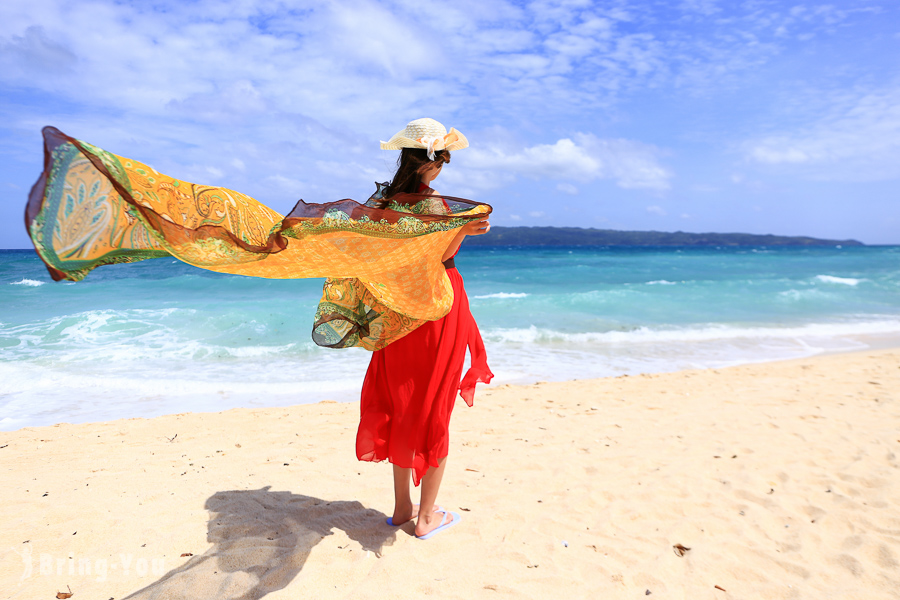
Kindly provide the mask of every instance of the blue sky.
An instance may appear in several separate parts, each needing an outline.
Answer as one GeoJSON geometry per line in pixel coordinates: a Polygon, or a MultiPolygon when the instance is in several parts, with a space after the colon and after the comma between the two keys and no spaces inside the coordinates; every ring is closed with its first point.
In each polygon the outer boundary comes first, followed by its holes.
{"type": "Polygon", "coordinates": [[[40,129],[44,124],[182,179],[238,189],[286,213],[299,198],[314,202],[369,197],[374,181],[389,178],[396,155],[377,146],[415,117],[430,116],[465,133],[472,147],[457,152],[434,186],[440,191],[493,204],[495,225],[550,225],[642,230],[744,232],[860,239],[867,243],[900,243],[900,6],[886,0],[844,0],[830,4],[780,1],[652,0],[633,2],[455,0],[450,2],[143,1],[4,0],[0,5],[0,248],[29,247],[22,216],[26,195],[42,168],[40,129]]]}

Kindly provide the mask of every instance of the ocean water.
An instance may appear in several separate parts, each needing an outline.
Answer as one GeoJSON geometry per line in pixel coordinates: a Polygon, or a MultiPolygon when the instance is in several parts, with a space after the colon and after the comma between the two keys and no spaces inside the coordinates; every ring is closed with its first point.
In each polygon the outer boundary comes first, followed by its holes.
{"type": "MultiPolygon", "coordinates": [[[[456,260],[482,332],[496,384],[575,379],[720,366],[900,345],[900,247],[802,248],[463,248],[456,260]]],[[[0,430],[28,426],[95,421],[193,411],[217,411],[234,407],[281,406],[325,400],[356,401],[370,354],[362,350],[332,350],[315,347],[310,338],[311,324],[323,280],[265,280],[209,273],[169,258],[99,268],[80,283],[54,283],[33,251],[0,251],[0,430]]]]}

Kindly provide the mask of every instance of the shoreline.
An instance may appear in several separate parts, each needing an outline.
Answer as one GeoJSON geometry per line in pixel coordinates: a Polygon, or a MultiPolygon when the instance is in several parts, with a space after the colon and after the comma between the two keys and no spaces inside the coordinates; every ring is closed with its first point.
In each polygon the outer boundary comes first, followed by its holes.
{"type": "MultiPolygon", "coordinates": [[[[77,424],[102,423],[135,418],[150,419],[184,413],[213,414],[234,409],[285,409],[331,401],[352,404],[358,402],[359,390],[367,363],[354,356],[352,360],[346,362],[344,368],[358,373],[347,382],[337,382],[337,388],[332,390],[292,391],[289,396],[282,392],[273,393],[262,388],[251,393],[245,381],[235,390],[214,392],[218,388],[228,388],[227,383],[188,382],[193,388],[202,387],[205,391],[191,397],[189,410],[178,410],[179,403],[190,394],[180,391],[172,394],[173,384],[169,383],[164,391],[151,394],[133,390],[134,399],[120,406],[103,409],[104,397],[88,395],[82,409],[55,417],[61,420],[42,424],[14,424],[14,430],[0,421],[0,435],[28,428],[51,427],[58,424],[77,424]],[[257,403],[253,394],[265,396],[271,404],[264,406],[257,403]],[[143,414],[127,413],[129,407],[143,407],[143,414]]],[[[585,376],[555,378],[546,371],[525,376],[515,371],[509,372],[495,368],[496,374],[507,381],[489,386],[479,385],[479,391],[489,391],[500,385],[529,386],[538,381],[561,383],[588,379],[599,381],[618,377],[677,373],[683,371],[718,369],[738,366],[775,363],[827,356],[900,348],[900,338],[893,334],[873,334],[869,333],[839,338],[808,348],[808,353],[791,356],[766,356],[754,358],[747,356],[732,360],[710,358],[684,361],[689,364],[663,366],[647,361],[631,364],[623,356],[597,354],[596,360],[605,366],[600,371],[613,371],[613,375],[590,373],[585,376]],[[707,363],[691,366],[693,362],[707,363]]],[[[33,417],[19,418],[7,417],[12,423],[33,421],[33,417]]],[[[52,375],[47,379],[58,384],[62,375],[52,375]]],[[[91,386],[90,380],[80,379],[78,385],[91,386]]],[[[44,396],[54,391],[43,385],[44,396]]],[[[275,382],[276,387],[285,382],[275,382]]]]}
{"type": "Polygon", "coordinates": [[[0,487],[3,504],[0,585],[13,597],[48,597],[69,587],[80,597],[150,598],[155,593],[177,597],[208,597],[260,593],[266,597],[381,598],[430,593],[443,597],[546,597],[563,593],[628,599],[649,591],[657,597],[762,598],[824,598],[890,597],[900,586],[900,552],[896,540],[900,458],[900,347],[711,369],[479,388],[472,410],[459,401],[451,425],[451,450],[439,503],[462,514],[463,523],[425,543],[412,537],[409,523],[396,530],[383,524],[392,502],[390,467],[356,461],[353,451],[358,409],[355,403],[324,402],[281,408],[247,409],[35,427],[0,433],[0,455],[6,459],[0,487]]]}
{"type": "MultiPolygon", "coordinates": [[[[897,339],[891,338],[882,342],[869,340],[864,343],[872,344],[864,349],[822,349],[811,355],[788,358],[765,358],[757,360],[745,360],[720,366],[680,369],[665,371],[651,371],[632,374],[631,373],[601,377],[579,378],[555,381],[540,381],[529,383],[479,384],[476,390],[476,397],[502,389],[530,388],[536,385],[563,385],[575,383],[595,382],[599,383],[623,378],[654,377],[696,372],[700,373],[719,370],[761,365],[787,364],[827,357],[861,355],[871,353],[900,353],[900,344],[897,339]]],[[[297,409],[304,407],[332,404],[349,405],[357,404],[360,400],[336,400],[329,397],[317,401],[280,406],[254,407],[233,407],[218,411],[191,411],[150,416],[121,417],[116,419],[70,423],[64,421],[47,425],[27,426],[12,430],[0,430],[0,440],[5,435],[13,434],[26,430],[30,431],[63,426],[76,426],[97,425],[136,420],[150,420],[176,416],[195,415],[217,415],[239,410],[254,411],[277,411],[297,409]]]]}

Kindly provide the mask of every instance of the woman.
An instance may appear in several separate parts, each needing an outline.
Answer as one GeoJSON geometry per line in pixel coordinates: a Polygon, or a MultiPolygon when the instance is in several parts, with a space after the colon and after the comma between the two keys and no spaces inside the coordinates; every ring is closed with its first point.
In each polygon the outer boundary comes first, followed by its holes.
{"type": "MultiPolygon", "coordinates": [[[[470,406],[476,382],[488,383],[493,376],[487,365],[482,339],[470,311],[462,279],[455,267],[453,259],[466,235],[481,235],[490,230],[488,218],[484,217],[462,227],[443,253],[442,259],[453,288],[454,298],[450,312],[441,319],[427,322],[383,349],[373,352],[361,393],[361,418],[357,438],[357,455],[360,460],[373,461],[389,460],[392,464],[395,501],[393,513],[388,523],[396,526],[416,518],[415,535],[422,540],[459,523],[460,515],[435,506],[449,451],[449,421],[458,391],[470,406]],[[417,485],[422,482],[419,508],[413,505],[410,494],[410,478],[417,485]],[[466,347],[471,353],[471,368],[463,378],[466,347]]],[[[372,201],[376,206],[417,213],[447,214],[449,207],[429,186],[450,159],[450,149],[466,148],[468,141],[452,128],[448,134],[443,125],[431,119],[417,119],[381,147],[387,149],[401,149],[397,170],[391,182],[372,201]],[[419,193],[414,197],[402,196],[404,204],[391,199],[396,195],[419,193]]]]}
{"type": "Polygon", "coordinates": [[[433,510],[448,450],[448,424],[457,390],[471,407],[476,381],[487,382],[493,377],[486,362],[482,340],[470,312],[463,284],[451,260],[465,236],[486,233],[490,206],[458,198],[440,199],[429,186],[452,151],[469,145],[464,136],[428,118],[414,121],[382,148],[403,149],[395,179],[365,207],[349,199],[325,204],[307,204],[301,200],[286,217],[236,190],[194,184],[167,176],[136,160],[116,155],[71,137],[52,127],[43,128],[45,168],[30,194],[26,212],[26,228],[54,280],[80,281],[95,267],[169,256],[217,272],[278,279],[328,277],[312,335],[317,344],[334,348],[357,346],[375,350],[364,385],[357,450],[360,460],[390,460],[395,466],[395,507],[391,522],[401,524],[417,516],[416,533],[423,538],[457,523],[459,517],[433,510]],[[418,514],[410,501],[409,480],[424,481],[418,514]],[[462,377],[466,347],[472,355],[472,368],[462,377]],[[445,275],[437,259],[447,261],[445,275]]]}

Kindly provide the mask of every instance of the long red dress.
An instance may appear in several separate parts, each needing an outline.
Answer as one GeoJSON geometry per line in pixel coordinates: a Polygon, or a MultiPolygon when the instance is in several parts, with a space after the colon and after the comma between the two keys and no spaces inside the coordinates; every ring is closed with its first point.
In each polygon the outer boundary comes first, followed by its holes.
{"type": "Polygon", "coordinates": [[[462,278],[455,267],[447,270],[454,293],[454,301],[449,314],[436,321],[429,321],[381,350],[373,352],[361,392],[361,418],[357,436],[356,451],[359,460],[370,461],[388,460],[395,465],[412,469],[414,485],[418,485],[428,468],[438,466],[438,460],[447,456],[449,449],[449,422],[458,392],[468,405],[472,407],[476,382],[489,383],[493,375],[488,367],[484,345],[476,323],[471,313],[462,278]],[[470,368],[463,377],[466,348],[472,357],[470,368]]]}

